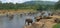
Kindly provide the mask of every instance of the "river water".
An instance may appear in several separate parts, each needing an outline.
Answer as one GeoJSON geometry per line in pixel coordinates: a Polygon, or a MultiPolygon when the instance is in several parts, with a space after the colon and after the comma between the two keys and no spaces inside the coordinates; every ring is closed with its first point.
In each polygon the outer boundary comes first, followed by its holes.
{"type": "Polygon", "coordinates": [[[12,20],[8,20],[10,19],[5,15],[6,16],[0,16],[0,28],[23,28],[23,27],[25,24],[25,20],[27,17],[31,17],[29,18],[34,19],[34,16],[27,16],[23,15],[21,18],[20,15],[14,14],[14,18],[12,20]]]}
{"type": "Polygon", "coordinates": [[[34,17],[37,16],[41,15],[40,14],[40,13],[36,14],[35,14],[31,16],[29,16],[23,15],[21,18],[19,14],[14,14],[14,18],[12,20],[8,20],[10,19],[5,15],[6,16],[0,16],[0,28],[23,28],[23,27],[25,24],[25,20],[27,17],[31,17],[29,18],[33,19],[34,22],[34,17]]]}

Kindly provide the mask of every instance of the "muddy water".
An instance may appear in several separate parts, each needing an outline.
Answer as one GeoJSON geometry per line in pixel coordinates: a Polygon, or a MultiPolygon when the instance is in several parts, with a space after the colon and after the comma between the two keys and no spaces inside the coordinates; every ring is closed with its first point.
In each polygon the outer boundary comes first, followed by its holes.
{"type": "Polygon", "coordinates": [[[40,14],[40,13],[36,14],[35,14],[31,16],[27,15],[29,16],[23,15],[21,18],[19,14],[14,14],[14,18],[12,20],[8,20],[10,19],[5,15],[6,16],[0,16],[0,28],[23,28],[23,27],[25,24],[25,20],[27,17],[31,17],[29,18],[33,19],[34,22],[34,17],[37,16],[41,15],[40,14]]]}

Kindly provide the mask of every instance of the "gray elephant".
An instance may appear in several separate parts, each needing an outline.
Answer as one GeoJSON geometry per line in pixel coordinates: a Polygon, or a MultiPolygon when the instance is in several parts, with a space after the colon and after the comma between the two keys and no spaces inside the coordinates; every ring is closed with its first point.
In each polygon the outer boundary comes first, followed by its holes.
{"type": "Polygon", "coordinates": [[[25,21],[25,25],[27,23],[29,26],[31,22],[32,25],[33,20],[31,19],[26,19],[25,21]]]}

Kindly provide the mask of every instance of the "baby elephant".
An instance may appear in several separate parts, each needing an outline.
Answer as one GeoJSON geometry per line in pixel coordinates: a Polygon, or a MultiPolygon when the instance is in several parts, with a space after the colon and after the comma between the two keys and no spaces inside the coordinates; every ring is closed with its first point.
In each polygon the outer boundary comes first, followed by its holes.
{"type": "Polygon", "coordinates": [[[14,15],[10,15],[9,17],[10,19],[8,20],[12,20],[14,15]]]}
{"type": "Polygon", "coordinates": [[[32,25],[33,20],[31,19],[26,19],[25,21],[25,25],[27,23],[29,26],[31,22],[32,25]]]}

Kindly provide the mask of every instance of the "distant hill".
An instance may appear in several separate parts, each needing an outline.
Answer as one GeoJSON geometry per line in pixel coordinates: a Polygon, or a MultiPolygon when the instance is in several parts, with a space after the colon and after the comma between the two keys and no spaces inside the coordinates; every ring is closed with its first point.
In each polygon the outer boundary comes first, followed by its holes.
{"type": "Polygon", "coordinates": [[[37,5],[35,4],[39,5],[37,4],[42,5],[53,5],[57,2],[47,1],[28,1],[22,4],[26,4],[29,5],[27,4],[32,5],[37,5]]]}

